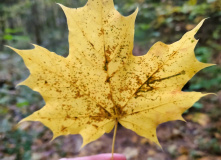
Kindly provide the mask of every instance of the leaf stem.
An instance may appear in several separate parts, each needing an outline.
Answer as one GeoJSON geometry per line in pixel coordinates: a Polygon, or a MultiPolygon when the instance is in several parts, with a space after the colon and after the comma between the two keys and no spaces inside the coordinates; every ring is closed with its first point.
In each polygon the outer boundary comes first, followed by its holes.
{"type": "Polygon", "coordinates": [[[112,156],[111,160],[114,160],[114,149],[115,143],[116,135],[118,124],[118,120],[116,119],[115,123],[115,127],[114,132],[112,146],[112,156]]]}

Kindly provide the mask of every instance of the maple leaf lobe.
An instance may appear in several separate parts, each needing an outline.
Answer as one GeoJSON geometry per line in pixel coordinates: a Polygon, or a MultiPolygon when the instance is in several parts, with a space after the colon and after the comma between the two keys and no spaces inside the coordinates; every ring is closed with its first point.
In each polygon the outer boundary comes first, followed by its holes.
{"type": "Polygon", "coordinates": [[[160,145],[156,135],[156,129],[159,124],[167,121],[176,120],[183,120],[181,114],[187,109],[193,105],[197,100],[206,95],[198,92],[182,92],[181,89],[199,70],[212,65],[199,62],[195,57],[194,52],[194,48],[198,41],[193,37],[203,23],[203,19],[194,29],[188,32],[178,41],[169,45],[159,42],[153,45],[146,55],[137,57],[132,55],[134,34],[134,24],[138,9],[131,15],[127,17],[122,16],[115,8],[112,0],[89,0],[85,6],[77,9],[73,9],[60,5],[64,11],[67,18],[69,33],[69,56],[65,58],[49,51],[42,47],[35,45],[33,50],[20,50],[11,48],[22,57],[26,65],[30,71],[30,76],[23,82],[19,85],[25,85],[40,93],[44,99],[46,103],[44,107],[21,121],[40,121],[53,131],[53,139],[60,135],[79,134],[83,137],[83,146],[90,142],[95,140],[104,134],[109,132],[113,129],[116,120],[125,127],[134,131],[138,134],[160,145]]]}

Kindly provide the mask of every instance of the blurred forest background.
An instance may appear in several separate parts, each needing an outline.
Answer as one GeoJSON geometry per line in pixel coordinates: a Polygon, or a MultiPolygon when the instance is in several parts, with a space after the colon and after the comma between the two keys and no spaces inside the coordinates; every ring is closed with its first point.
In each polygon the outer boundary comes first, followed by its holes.
{"type": "MultiPolygon", "coordinates": [[[[139,6],[139,12],[136,22],[136,27],[134,53],[136,55],[145,54],[148,50],[155,42],[160,41],[169,44],[179,39],[186,31],[190,30],[204,18],[208,18],[196,36],[200,40],[195,50],[197,59],[203,62],[218,64],[217,65],[200,71],[186,86],[184,90],[193,91],[212,92],[217,93],[217,96],[211,95],[202,99],[183,115],[187,122],[175,121],[162,124],[158,127],[157,132],[159,139],[164,151],[154,144],[130,131],[121,127],[118,130],[116,142],[116,152],[125,154],[128,160],[221,160],[221,0],[157,0],[115,0],[116,9],[124,15],[129,15],[139,6]]],[[[32,48],[31,43],[40,45],[56,53],[64,56],[68,56],[68,32],[65,15],[60,7],[55,3],[60,3],[66,6],[74,8],[82,6],[86,3],[86,0],[0,0],[0,160],[54,160],[64,157],[75,157],[103,153],[111,151],[112,137],[112,133],[106,134],[96,141],[91,143],[79,151],[82,139],[79,135],[62,136],[51,142],[52,134],[48,129],[38,122],[23,123],[17,129],[16,124],[23,118],[42,107],[44,103],[41,96],[37,93],[24,86],[15,88],[18,83],[26,78],[29,73],[20,57],[9,49],[3,45],[9,45],[19,49],[28,49],[32,48]]]]}

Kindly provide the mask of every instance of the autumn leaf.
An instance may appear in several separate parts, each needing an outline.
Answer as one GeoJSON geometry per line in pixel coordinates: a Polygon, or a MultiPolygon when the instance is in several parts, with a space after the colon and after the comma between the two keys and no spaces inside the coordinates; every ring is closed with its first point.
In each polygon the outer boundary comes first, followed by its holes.
{"type": "Polygon", "coordinates": [[[83,138],[83,146],[109,132],[119,123],[125,127],[132,130],[141,136],[145,137],[159,145],[156,133],[156,129],[159,124],[169,121],[176,120],[183,120],[182,113],[193,105],[197,100],[206,95],[199,92],[182,92],[181,89],[199,70],[212,65],[199,62],[195,57],[194,53],[194,49],[198,41],[193,37],[205,21],[203,20],[192,30],[188,32],[178,41],[169,45],[159,42],[153,45],[146,55],[142,56],[133,56],[134,24],[138,9],[131,15],[127,17],[122,16],[115,8],[112,0],[89,0],[85,7],[74,9],[60,5],[66,14],[69,31],[69,55],[65,58],[36,45],[30,50],[20,50],[11,48],[22,57],[26,65],[30,71],[30,76],[18,85],[25,85],[40,93],[45,100],[46,104],[43,108],[35,112],[21,121],[39,121],[49,128],[53,133],[53,139],[61,135],[76,134],[80,134],[83,138]]]}

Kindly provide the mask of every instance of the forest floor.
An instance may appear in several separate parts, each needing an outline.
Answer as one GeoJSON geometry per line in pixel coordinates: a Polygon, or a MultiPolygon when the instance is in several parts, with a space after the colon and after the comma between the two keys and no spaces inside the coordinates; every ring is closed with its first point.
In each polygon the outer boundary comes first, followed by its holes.
{"type": "MultiPolygon", "coordinates": [[[[126,155],[127,160],[221,160],[221,112],[220,108],[221,102],[221,91],[216,98],[213,94],[202,99],[201,101],[204,107],[200,110],[193,108],[184,114],[184,117],[187,122],[179,121],[174,121],[165,123],[158,126],[157,133],[162,149],[158,146],[148,141],[147,139],[137,135],[136,133],[121,126],[118,127],[117,136],[115,144],[115,152],[126,155]]],[[[53,134],[39,122],[24,122],[17,128],[15,126],[19,117],[15,115],[20,112],[18,107],[10,106],[8,112],[5,118],[11,120],[11,129],[4,133],[1,133],[1,140],[4,142],[0,144],[0,160],[8,160],[27,159],[29,158],[24,158],[26,154],[33,160],[56,160],[63,157],[78,157],[111,152],[111,149],[113,133],[106,134],[97,140],[80,149],[82,138],[78,135],[61,136],[50,142],[53,134]]],[[[36,110],[36,106],[31,106],[30,110],[36,110]]]]}
{"type": "MultiPolygon", "coordinates": [[[[43,106],[43,100],[37,93],[32,91],[26,87],[21,87],[15,88],[15,85],[18,84],[17,79],[24,79],[24,72],[28,73],[24,66],[22,61],[15,56],[10,56],[2,54],[0,58],[2,61],[0,64],[0,160],[57,160],[63,157],[78,157],[98,154],[103,153],[110,153],[112,144],[113,130],[110,134],[105,134],[100,138],[81,149],[82,139],[80,135],[61,136],[52,141],[52,132],[39,122],[24,122],[19,127],[15,125],[23,118],[37,110],[43,106]]],[[[200,100],[201,106],[193,107],[184,113],[183,116],[186,122],[180,121],[175,121],[167,122],[158,126],[157,133],[162,149],[158,146],[148,141],[147,139],[137,135],[136,133],[121,126],[118,127],[117,135],[115,145],[115,152],[126,155],[127,160],[221,160],[221,90],[215,95],[208,95],[200,100]]]]}

